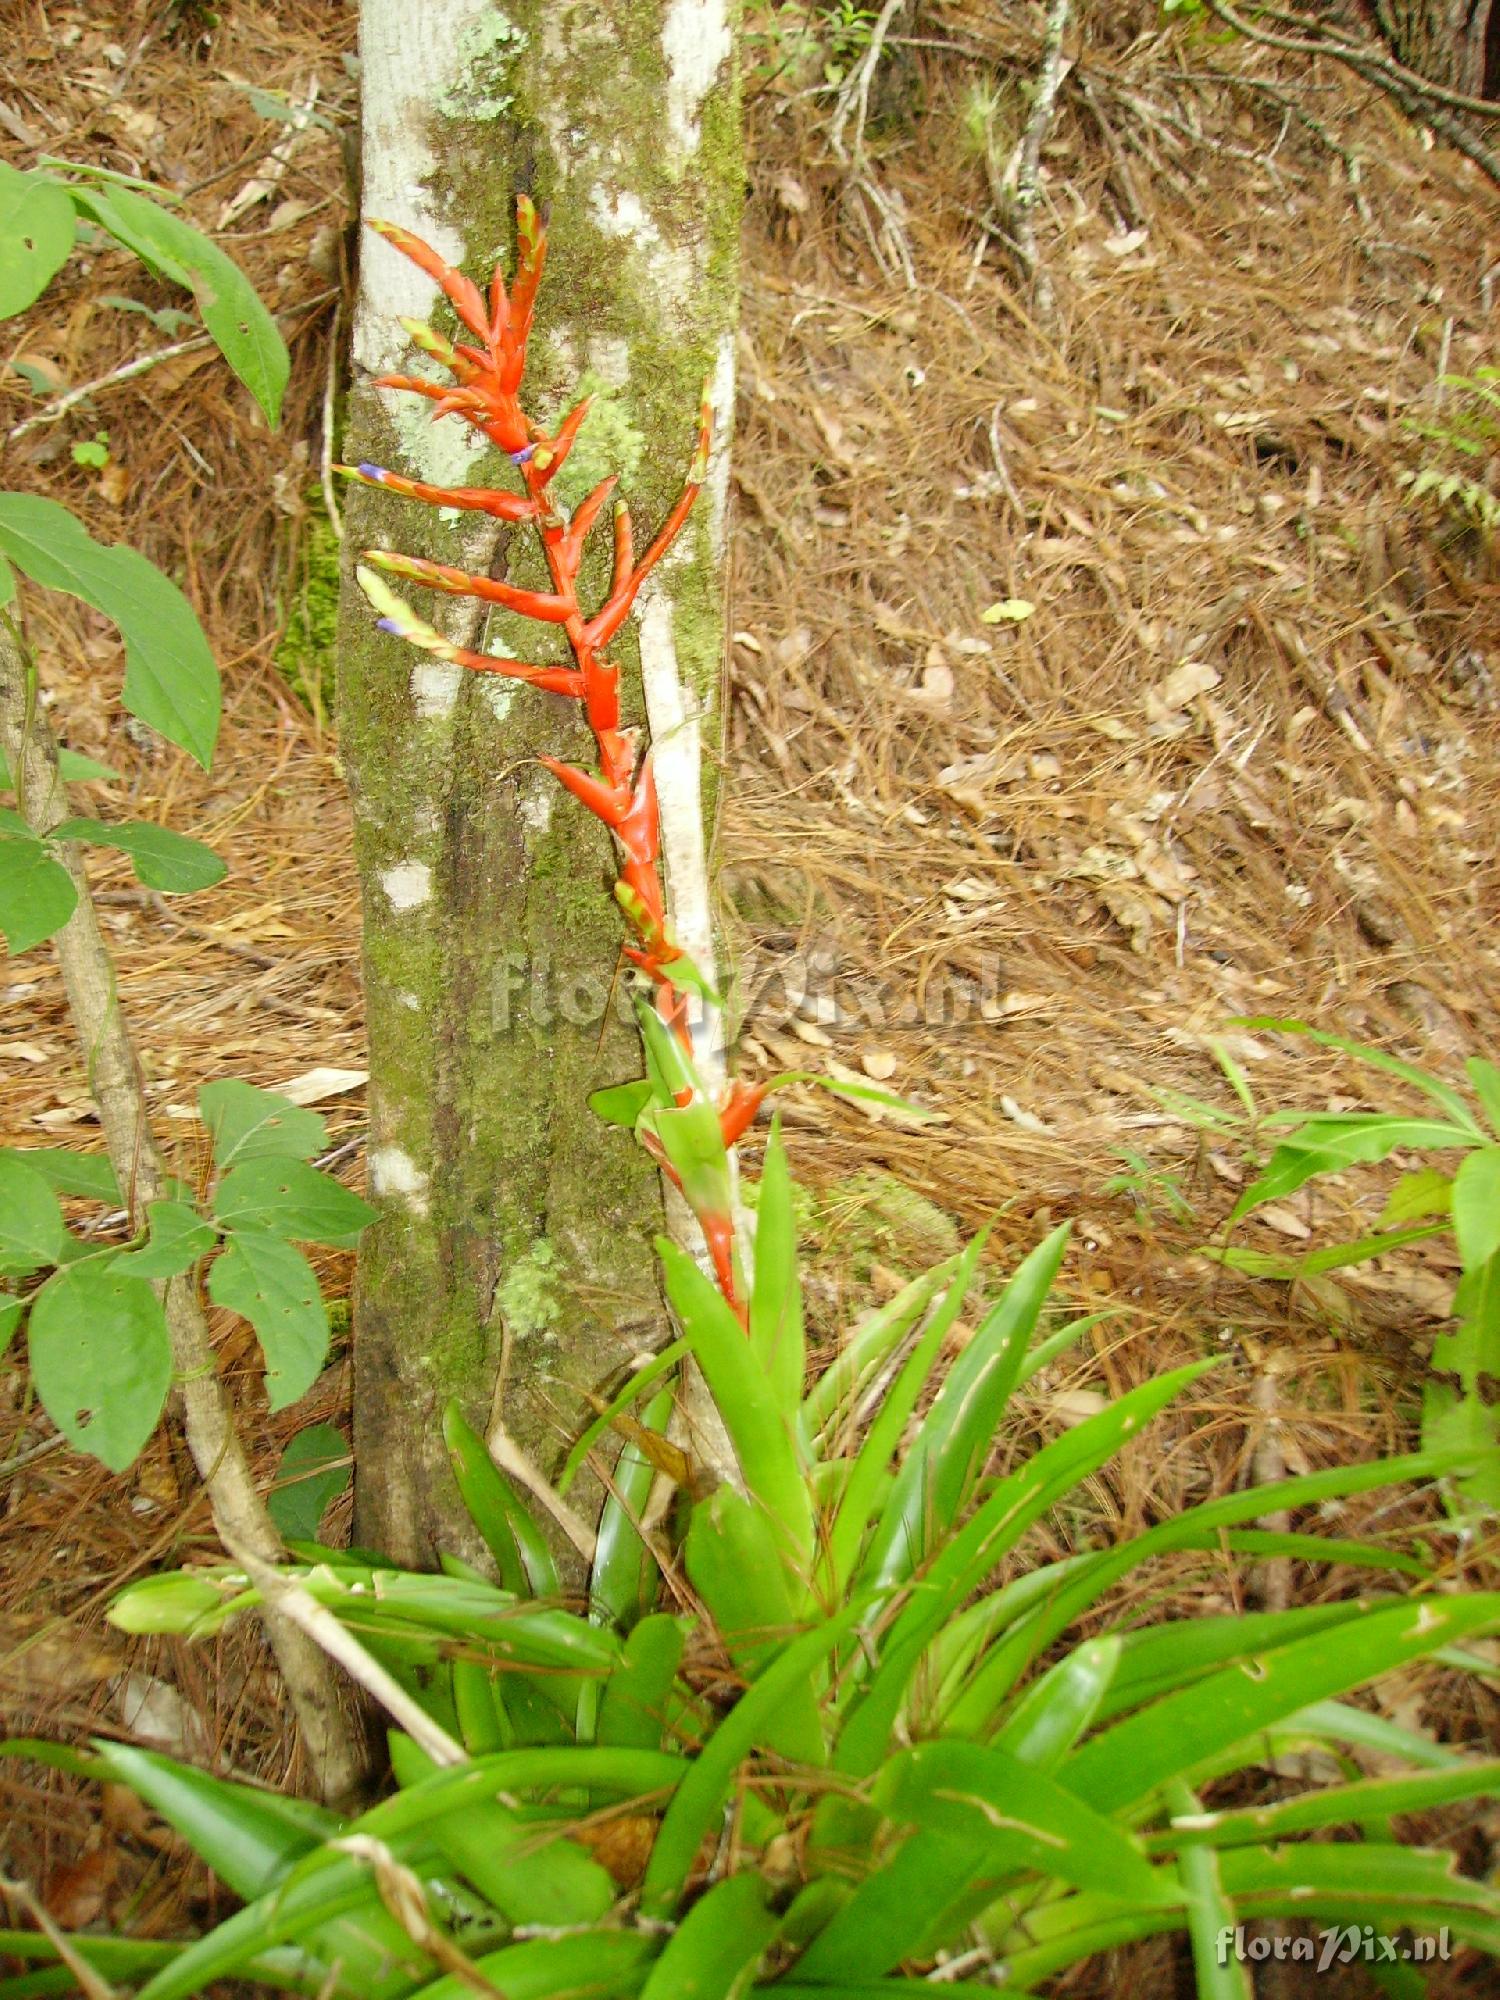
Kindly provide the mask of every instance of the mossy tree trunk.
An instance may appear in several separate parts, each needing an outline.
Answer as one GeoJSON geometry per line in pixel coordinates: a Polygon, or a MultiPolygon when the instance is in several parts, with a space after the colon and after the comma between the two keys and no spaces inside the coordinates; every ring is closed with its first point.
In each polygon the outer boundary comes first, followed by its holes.
{"type": "MultiPolygon", "coordinates": [[[[622,930],[608,889],[615,871],[598,827],[533,760],[541,751],[587,762],[590,743],[576,703],[434,662],[378,631],[362,595],[346,580],[340,635],[339,741],[355,808],[370,1054],[370,1185],[382,1214],[361,1248],[355,1319],[356,1539],[420,1564],[467,1539],[439,1433],[443,1404],[454,1395],[482,1431],[498,1409],[510,1434],[546,1469],[584,1408],[580,1388],[599,1384],[663,1334],[650,1237],[661,1218],[657,1175],[627,1134],[603,1129],[585,1106],[588,1091],[641,1069],[614,985],[622,930]]],[[[550,254],[531,351],[526,408],[548,424],[586,388],[601,392],[558,489],[567,505],[606,471],[619,471],[643,543],[670,508],[691,457],[701,382],[711,376],[718,428],[709,488],[616,654],[629,668],[641,721],[640,647],[651,688],[680,688],[677,782],[698,784],[696,744],[714,744],[724,616],[723,565],[742,162],[729,0],[515,0],[503,10],[474,0],[363,0],[363,213],[411,228],[482,283],[498,255],[512,264],[514,194],[551,204],[550,254]]],[[[448,307],[425,277],[366,231],[355,337],[356,373],[344,454],[440,484],[510,483],[510,469],[454,416],[431,425],[428,404],[368,387],[371,371],[431,372],[398,325],[403,314],[453,327],[448,307]]],[[[346,550],[380,544],[538,587],[546,578],[531,531],[447,516],[362,488],[349,497],[346,550]]],[[[549,657],[544,629],[498,615],[485,627],[465,600],[412,601],[455,639],[532,659],[549,657]]],[[[669,891],[679,903],[702,854],[669,857],[669,891]]]]}

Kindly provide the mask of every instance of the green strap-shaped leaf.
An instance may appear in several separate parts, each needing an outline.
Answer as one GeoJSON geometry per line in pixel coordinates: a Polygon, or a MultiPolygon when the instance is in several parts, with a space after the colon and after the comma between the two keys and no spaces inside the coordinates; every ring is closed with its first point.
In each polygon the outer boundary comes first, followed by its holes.
{"type": "Polygon", "coordinates": [[[208,1271],[208,1292],[214,1303],[238,1313],[254,1327],[265,1357],[267,1396],[273,1412],[294,1403],[312,1386],[326,1361],[330,1329],[316,1275],[303,1255],[282,1237],[260,1229],[238,1227],[208,1271]]]}
{"type": "Polygon", "coordinates": [[[204,843],[149,822],[106,823],[84,818],[69,819],[48,833],[49,841],[77,841],[122,852],[130,857],[135,874],[144,886],[169,894],[189,893],[214,886],[227,875],[226,863],[204,843]]]}
{"type": "MultiPolygon", "coordinates": [[[[626,1631],[649,1609],[656,1596],[657,1563],[643,1541],[636,1525],[645,1510],[656,1470],[638,1443],[628,1439],[616,1460],[599,1521],[589,1581],[590,1615],[599,1623],[626,1631]]],[[[642,1429],[664,1434],[676,1399],[671,1389],[660,1392],[642,1413],[642,1429]]]]}
{"type": "Polygon", "coordinates": [[[1014,1757],[1018,1762],[1043,1772],[1051,1772],[1086,1733],[1101,1709],[1118,1671],[1123,1639],[1115,1633],[1082,1643],[1041,1677],[1024,1695],[993,1740],[995,1748],[1014,1757]]]}
{"type": "Polygon", "coordinates": [[[680,1247],[664,1238],[657,1240],[669,1299],[702,1369],[730,1437],[748,1490],[766,1512],[795,1581],[805,1582],[810,1571],[813,1543],[811,1493],[801,1460],[793,1414],[781,1408],[740,1324],[718,1290],[680,1247]]]}
{"type": "Polygon", "coordinates": [[[1395,1459],[1342,1467],[1228,1495],[1192,1508],[1118,1547],[1098,1552],[1078,1566],[1034,1612],[1007,1632],[986,1657],[950,1713],[949,1725],[958,1735],[980,1735],[1032,1662],[1115,1582],[1155,1556],[1177,1549],[1214,1546],[1218,1531],[1274,1511],[1312,1505],[1412,1479],[1429,1478],[1465,1464],[1466,1453],[1443,1455],[1425,1452],[1395,1459]]]}
{"type": "MultiPolygon", "coordinates": [[[[858,1570],[868,1528],[884,1496],[884,1481],[910,1418],[939,1361],[944,1340],[962,1308],[985,1240],[982,1233],[969,1244],[959,1259],[952,1279],[913,1349],[882,1398],[856,1456],[827,1543],[827,1570],[835,1592],[841,1592],[858,1570]]],[[[906,1551],[915,1562],[916,1550],[906,1551]]]]}
{"type": "Polygon", "coordinates": [[[503,1587],[520,1598],[552,1599],[562,1595],[557,1569],[545,1537],[525,1502],[495,1463],[485,1443],[468,1423],[455,1399],[444,1408],[443,1432],[449,1458],[465,1507],[497,1565],[503,1587]]]}
{"type": "Polygon", "coordinates": [[[0,1154],[0,1271],[22,1274],[59,1261],[66,1230],[58,1200],[46,1178],[14,1153],[0,1154]]]}
{"type": "MultiPolygon", "coordinates": [[[[1223,1949],[1223,1939],[1235,1929],[1235,1908],[1225,1890],[1217,1852],[1201,1847],[1184,1852],[1180,1864],[1181,1879],[1188,1899],[1188,1929],[1192,1949],[1198,2000],[1254,2000],[1254,1990],[1248,1967],[1223,1949]]],[[[1199,1803],[1186,1785],[1177,1780],[1169,1790],[1169,1801],[1175,1814],[1196,1812],[1199,1803]]]]}
{"type": "MultiPolygon", "coordinates": [[[[688,1575],[709,1612],[713,1628],[727,1646],[736,1669],[752,1684],[799,1626],[798,1603],[779,1557],[775,1531],[758,1504],[724,1484],[694,1509],[684,1552],[688,1575]]],[[[768,1725],[765,1747],[794,1762],[821,1766],[827,1755],[815,1684],[810,1680],[792,1691],[768,1725]]]]}
{"type": "Polygon", "coordinates": [[[134,1460],[159,1420],[171,1378],[171,1347],[161,1306],[149,1282],[115,1272],[107,1262],[89,1261],[57,1273],[37,1294],[29,1314],[28,1343],[32,1379],[50,1418],[78,1449],[100,1459],[112,1472],[123,1472],[134,1460]]]}
{"type": "Polygon", "coordinates": [[[913,1280],[858,1325],[845,1346],[821,1374],[803,1402],[803,1432],[811,1445],[821,1444],[837,1421],[847,1416],[854,1400],[876,1371],[898,1347],[937,1294],[952,1278],[959,1262],[956,1256],[913,1280]]]}
{"type": "Polygon", "coordinates": [[[17,836],[0,829],[0,928],[11,954],[19,955],[59,932],[70,919],[77,904],[77,890],[67,871],[41,841],[27,833],[17,836]]]}
{"type": "Polygon", "coordinates": [[[749,1309],[749,1328],[752,1345],[780,1406],[793,1418],[802,1395],[805,1366],[803,1303],[797,1264],[796,1230],[790,1173],[778,1119],[773,1120],[759,1185],[754,1240],[754,1276],[749,1309]]]}
{"type": "Polygon", "coordinates": [[[797,1969],[807,1979],[876,1977],[905,1959],[951,1943],[1009,1874],[1026,1873],[1111,1895],[1145,1908],[1181,1900],[1171,1872],[1154,1870],[1134,1836],[1084,1804],[1061,1784],[998,1750],[945,1740],[902,1752],[881,1771],[872,1799],[887,1820],[918,1829],[886,1866],[877,1868],[803,1955],[797,1969]]]}
{"type": "Polygon", "coordinates": [[[56,503],[28,494],[0,493],[0,551],[37,583],[73,595],[94,606],[119,627],[125,643],[127,666],[122,699],[126,709],[209,768],[219,723],[220,697],[218,670],[198,620],[181,591],[135,549],[97,544],[72,514],[56,503]]]}
{"type": "Polygon", "coordinates": [[[1500,1066],[1484,1058],[1472,1057],[1466,1061],[1466,1071],[1493,1132],[1500,1139],[1500,1066]]]}
{"type": "MultiPolygon", "coordinates": [[[[477,1972],[508,2000],[591,2000],[616,2000],[639,1990],[656,1942],[630,1932],[600,1927],[577,1937],[534,1938],[479,1956],[473,1962],[477,1972]]],[[[452,1973],[416,1990],[411,2000],[473,2000],[474,1986],[462,1976],[452,1973]]]]}
{"type": "Polygon", "coordinates": [[[1205,1812],[1195,1807],[1184,1816],[1175,1806],[1167,1830],[1146,1836],[1146,1846],[1156,1851],[1208,1846],[1269,1845],[1288,1835],[1364,1825],[1375,1819],[1424,1812],[1446,1803],[1500,1796],[1500,1760],[1465,1760],[1451,1768],[1335,1786],[1263,1807],[1205,1812]]]}
{"type": "Polygon", "coordinates": [[[1122,1636],[1120,1661],[1097,1711],[1105,1722],[1209,1674],[1231,1660],[1243,1659],[1319,1632],[1328,1633],[1367,1614],[1372,1605],[1366,1597],[1347,1601],[1293,1608],[1289,1611],[1166,1621],[1122,1636]]]}
{"type": "Polygon", "coordinates": [[[662,1748],[671,1717],[673,1687],[686,1640],[685,1621],[664,1612],[644,1616],[625,1639],[621,1663],[604,1684],[597,1720],[596,1739],[598,1743],[653,1749],[662,1748]]]}
{"type": "MultiPolygon", "coordinates": [[[[873,1771],[882,1759],[914,1673],[929,1643],[1033,1522],[1109,1458],[1212,1363],[1198,1363],[1149,1381],[1042,1449],[996,1487],[965,1524],[936,1553],[921,1576],[921,1587],[897,1618],[884,1643],[880,1662],[857,1708],[846,1721],[836,1759],[839,1768],[856,1775],[873,1771]]],[[[967,1730],[950,1718],[954,1732],[978,1735],[979,1729],[967,1730]]]]}
{"type": "Polygon", "coordinates": [[[757,1872],[752,1870],[721,1879],[692,1907],[657,1960],[641,1992],[641,2000],[722,2000],[741,2000],[778,1928],[778,1917],[765,1906],[768,1886],[757,1872]]]}
{"type": "Polygon", "coordinates": [[[75,217],[72,203],[64,188],[44,174],[23,172],[0,163],[0,319],[12,317],[31,306],[69,256],[75,242],[75,217]]]}
{"type": "Polygon", "coordinates": [[[176,1759],[129,1745],[103,1742],[97,1749],[104,1776],[129,1788],[190,1843],[194,1851],[239,1898],[253,1899],[283,1879],[293,1864],[342,1827],[338,1815],[312,1802],[214,1777],[176,1759]]]}
{"type": "Polygon", "coordinates": [[[860,1579],[876,1586],[904,1580],[924,1559],[936,1539],[959,1520],[990,1453],[1035,1326],[1048,1297],[1067,1245],[1069,1224],[1055,1229],[1023,1262],[946,1377],[898,1473],[891,1499],[883,1510],[861,1564],[860,1579]]]}
{"type": "MultiPolygon", "coordinates": [[[[571,1927],[598,1922],[610,1908],[616,1895],[609,1875],[581,1846],[565,1837],[562,1825],[550,1829],[533,1817],[492,1799],[472,1805],[465,1813],[445,1815],[433,1830],[434,1843],[442,1857],[512,1924],[554,1928],[571,1927]]],[[[438,1768],[409,1738],[394,1732],[391,1738],[392,1767],[399,1784],[410,1789],[438,1768]]]]}
{"type": "Polygon", "coordinates": [[[222,1227],[235,1231],[250,1229],[300,1241],[310,1241],[344,1247],[355,1247],[364,1229],[377,1218],[374,1208],[330,1176],[299,1160],[280,1157],[261,1157],[240,1161],[221,1179],[215,1194],[213,1214],[222,1227]]]}
{"type": "Polygon", "coordinates": [[[228,364],[253,395],[274,429],[279,420],[281,400],[289,373],[289,355],[275,322],[238,266],[221,249],[179,215],[124,187],[73,189],[77,206],[126,248],[193,293],[203,322],[228,364]]]}
{"type": "Polygon", "coordinates": [[[1298,1034],[1323,1046],[1337,1049],[1374,1068],[1408,1083],[1439,1104],[1448,1116],[1459,1124],[1468,1126],[1473,1139],[1481,1136],[1470,1111],[1461,1094],[1441,1079],[1418,1067],[1361,1043],[1324,1031],[1316,1030],[1299,1021],[1269,1017],[1250,1017],[1232,1023],[1252,1030],[1298,1034]]]}
{"type": "Polygon", "coordinates": [[[1479,1594],[1464,1598],[1414,1598],[1342,1626],[1336,1645],[1319,1633],[1253,1657],[1159,1700],[1091,1739],[1068,1759],[1060,1774],[1072,1791],[1101,1811],[1115,1812],[1134,1803],[1174,1776],[1191,1780],[1197,1765],[1312,1703],[1349,1690],[1471,1635],[1500,1627],[1500,1594],[1479,1594]]]}
{"type": "MultiPolygon", "coordinates": [[[[400,1860],[411,1853],[430,1853],[433,1832],[447,1815],[466,1812],[503,1791],[515,1794],[561,1787],[604,1790],[626,1799],[676,1785],[687,1767],[682,1760],[640,1750],[568,1748],[500,1752],[424,1781],[349,1822],[345,1832],[384,1840],[400,1860]]],[[[247,1906],[190,1947],[143,1986],[136,2000],[189,2000],[272,1946],[303,1942],[327,1920],[366,1901],[371,1887],[369,1865],[346,1853],[326,1848],[309,1855],[273,1893],[247,1906]]]]}
{"type": "Polygon", "coordinates": [[[738,1766],[754,1745],[764,1739],[780,1704],[815,1679],[824,1659],[870,1610],[870,1599],[850,1603],[791,1642],[718,1725],[678,1786],[660,1828],[640,1891],[640,1909],[647,1916],[665,1917],[675,1909],[703,1840],[716,1821],[733,1786],[738,1766]]]}

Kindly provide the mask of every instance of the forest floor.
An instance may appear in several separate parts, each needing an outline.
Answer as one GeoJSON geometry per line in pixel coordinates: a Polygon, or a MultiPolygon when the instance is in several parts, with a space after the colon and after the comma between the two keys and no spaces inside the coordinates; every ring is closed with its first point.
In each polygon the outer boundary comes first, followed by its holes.
{"type": "MultiPolygon", "coordinates": [[[[885,50],[870,101],[865,170],[897,228],[851,183],[789,10],[762,17],[747,49],[750,151],[736,457],[735,591],[718,876],[743,988],[742,1069],[796,1065],[877,1078],[941,1114],[922,1129],[817,1099],[788,1112],[794,1170],[806,1189],[820,1328],[985,1222],[1001,1272],[1054,1221],[1074,1220],[1064,1292],[1103,1316],[1082,1359],[1029,1388],[1024,1427],[1046,1435],[1178,1360],[1221,1352],[1208,1388],[1092,1493],[1098,1521],[1124,1532],[1217,1489],[1407,1448],[1457,1267],[1447,1238],[1296,1285],[1228,1272],[1203,1255],[1267,1147],[1259,1121],[1273,1109],[1411,1104],[1411,1091],[1332,1049],[1245,1020],[1299,1020],[1462,1079],[1466,1056],[1500,1056],[1500,576],[1479,532],[1406,492],[1404,474],[1477,469],[1450,441],[1466,402],[1439,378],[1494,365],[1500,200],[1479,173],[1346,74],[1170,27],[1146,4],[1092,10],[1047,146],[1039,236],[1058,307],[1050,333],[1034,324],[993,221],[990,179],[1024,120],[1038,11],[935,0],[885,50]]],[[[228,1074],[316,1101],[359,1182],[363,1063],[357,894],[330,710],[332,540],[320,488],[348,329],[353,8],[241,0],[207,33],[190,7],[23,5],[13,9],[1,97],[11,159],[50,153],[160,180],[235,253],[281,318],[294,358],[283,429],[271,435],[207,345],[105,386],[54,421],[50,400],[177,339],[176,296],[113,252],[75,259],[28,318],[8,324],[0,372],[5,485],[47,493],[184,580],[225,671],[227,719],[211,777],[121,718],[116,633],[69,601],[33,593],[29,626],[67,743],[123,773],[88,808],[167,820],[229,861],[225,884],[182,905],[147,896],[107,860],[94,875],[160,1128],[192,1171],[197,1085],[228,1074]]],[[[101,1609],[122,1581],[207,1548],[210,1530],[180,1439],[165,1431],[123,1480],[57,1450],[15,1367],[0,1380],[0,1702],[9,1728],[68,1739],[122,1732],[282,1780],[289,1751],[275,1692],[248,1636],[196,1649],[112,1634],[101,1609]]],[[[82,1785],[0,1765],[1,1849],[66,1924],[103,1912],[146,1933],[210,1915],[209,1891],[160,1832],[82,1785]]],[[[5,966],[0,1144],[89,1143],[98,1128],[46,949],[5,966]]],[[[1283,1256],[1370,1228],[1395,1166],[1278,1203],[1234,1239],[1283,1256]]],[[[292,1430],[346,1412],[348,1365],[331,1368],[311,1406],[266,1419],[249,1329],[222,1313],[215,1326],[267,1480],[292,1430]]],[[[1435,1664],[1389,1684],[1382,1700],[1461,1743],[1494,1731],[1495,1703],[1435,1664]]],[[[1244,1579],[1185,1565],[1153,1586],[1188,1609],[1239,1607],[1244,1579]]],[[[1345,1586],[1301,1564],[1252,1584],[1299,1603],[1345,1586]]],[[[1164,1957],[1069,1989],[1171,1992],[1164,1957]]],[[[1382,1532],[1432,1518],[1423,1501],[1384,1502],[1382,1532]]],[[[1473,1867],[1496,1829],[1451,1829],[1473,1867]]],[[[326,1253],[323,1282],[345,1296],[349,1259],[326,1253]]]]}

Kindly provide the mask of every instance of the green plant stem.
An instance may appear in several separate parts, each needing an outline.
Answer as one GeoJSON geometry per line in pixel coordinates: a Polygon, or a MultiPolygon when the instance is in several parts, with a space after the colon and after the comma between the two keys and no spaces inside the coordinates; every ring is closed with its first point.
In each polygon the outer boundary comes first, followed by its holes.
{"type": "MultiPolygon", "coordinates": [[[[147,1204],[166,1195],[168,1175],[147,1117],[138,1064],[82,861],[72,843],[58,843],[57,858],[73,877],[78,899],[74,914],[54,939],[69,1008],[111,1160],[134,1227],[143,1227],[147,1204]]],[[[208,1492],[216,1527],[225,1541],[274,1564],[283,1554],[282,1544],[255,1486],[219,1375],[194,1276],[189,1274],[166,1281],[160,1291],[172,1348],[176,1385],[189,1449],[208,1492]]],[[[325,1799],[355,1792],[368,1768],[361,1735],[341,1702],[337,1679],[318,1647],[283,1615],[266,1612],[267,1631],[296,1713],[315,1783],[325,1799]]],[[[9,616],[0,618],[0,746],[15,777],[18,807],[34,834],[44,836],[71,816],[50,727],[33,697],[33,670],[9,616]]]]}

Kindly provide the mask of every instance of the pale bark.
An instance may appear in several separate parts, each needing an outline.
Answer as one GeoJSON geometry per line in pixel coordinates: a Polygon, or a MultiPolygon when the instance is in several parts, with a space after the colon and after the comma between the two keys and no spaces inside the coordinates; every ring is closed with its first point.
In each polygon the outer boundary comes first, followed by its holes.
{"type": "MultiPolygon", "coordinates": [[[[481,1433],[496,1420],[544,1473],[581,1412],[578,1394],[666,1335],[649,1241],[663,1214],[654,1170],[626,1133],[603,1130],[584,1102],[589,1091],[641,1070],[634,1028],[596,1009],[616,975],[620,937],[606,837],[533,760],[543,752],[588,762],[590,740],[572,703],[435,663],[374,630],[367,604],[351,589],[341,632],[340,745],[354,800],[365,915],[364,967],[371,1064],[371,1191],[382,1212],[362,1247],[356,1315],[357,1536],[414,1564],[466,1539],[439,1432],[443,1403],[456,1395],[481,1433]]],[[[366,0],[362,10],[364,213],[409,227],[482,282],[497,255],[512,260],[515,193],[551,203],[551,248],[527,378],[527,408],[549,423],[570,403],[581,374],[614,389],[578,456],[594,478],[618,470],[641,536],[654,531],[675,498],[692,451],[700,383],[712,376],[717,430],[709,490],[640,607],[652,672],[646,698],[661,741],[670,897],[698,952],[709,943],[699,766],[716,744],[741,163],[730,23],[723,0],[642,0],[629,11],[521,0],[502,11],[474,0],[366,0]]],[[[455,418],[430,427],[424,407],[367,386],[366,371],[413,364],[400,316],[429,317],[440,302],[429,281],[366,231],[354,342],[359,371],[345,453],[438,483],[504,483],[507,472],[455,418]]],[[[454,526],[431,511],[364,490],[350,496],[347,547],[390,546],[533,583],[541,577],[530,531],[454,526]]],[[[538,659],[538,626],[492,619],[482,643],[538,659]]],[[[465,601],[417,606],[467,643],[481,624],[465,601]]],[[[618,644],[642,721],[637,638],[618,644]]]]}

